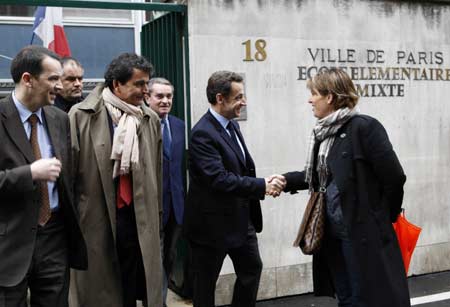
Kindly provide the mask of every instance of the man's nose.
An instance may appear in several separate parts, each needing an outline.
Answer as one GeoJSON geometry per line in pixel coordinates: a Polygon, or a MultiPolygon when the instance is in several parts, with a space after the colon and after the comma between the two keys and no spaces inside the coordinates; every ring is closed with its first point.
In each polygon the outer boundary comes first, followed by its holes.
{"type": "Polygon", "coordinates": [[[55,83],[55,89],[58,91],[62,90],[63,88],[62,84],[61,79],[57,79],[59,80],[55,83]]]}
{"type": "Polygon", "coordinates": [[[83,84],[82,83],[82,79],[78,78],[76,78],[74,84],[76,86],[82,86],[83,84]]]}
{"type": "Polygon", "coordinates": [[[145,94],[148,94],[149,92],[149,85],[150,84],[146,83],[145,84],[142,88],[142,92],[145,94]]]}

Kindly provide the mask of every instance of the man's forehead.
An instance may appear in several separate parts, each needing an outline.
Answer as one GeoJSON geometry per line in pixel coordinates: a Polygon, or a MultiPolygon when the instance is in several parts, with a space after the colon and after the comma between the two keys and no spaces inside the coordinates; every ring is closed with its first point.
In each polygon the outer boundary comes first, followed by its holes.
{"type": "Polygon", "coordinates": [[[231,85],[231,92],[236,93],[240,93],[244,91],[244,86],[243,82],[232,82],[231,85]]]}
{"type": "Polygon", "coordinates": [[[152,85],[152,92],[156,92],[163,93],[168,92],[173,93],[173,87],[169,85],[166,84],[156,83],[152,85]]]}
{"type": "Polygon", "coordinates": [[[42,61],[42,74],[51,75],[57,74],[61,76],[63,71],[61,63],[58,60],[51,57],[46,56],[42,61]]]}
{"type": "Polygon", "coordinates": [[[82,75],[84,73],[84,69],[73,61],[68,61],[70,62],[65,63],[63,67],[64,71],[64,73],[79,73],[79,71],[82,75]]]}

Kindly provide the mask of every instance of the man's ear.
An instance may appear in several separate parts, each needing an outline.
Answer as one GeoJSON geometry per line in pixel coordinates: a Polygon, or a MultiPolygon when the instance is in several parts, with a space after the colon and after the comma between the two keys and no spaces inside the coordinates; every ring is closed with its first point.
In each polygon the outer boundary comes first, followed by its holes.
{"type": "Polygon", "coordinates": [[[26,72],[22,74],[21,79],[27,88],[28,87],[32,87],[32,83],[33,77],[30,73],[26,72]]]}
{"type": "Polygon", "coordinates": [[[119,88],[120,82],[117,80],[113,80],[113,92],[118,91],[116,92],[120,92],[120,86],[119,88]]]}
{"type": "Polygon", "coordinates": [[[220,93],[217,93],[216,96],[216,103],[222,104],[224,100],[224,96],[220,93]]]}

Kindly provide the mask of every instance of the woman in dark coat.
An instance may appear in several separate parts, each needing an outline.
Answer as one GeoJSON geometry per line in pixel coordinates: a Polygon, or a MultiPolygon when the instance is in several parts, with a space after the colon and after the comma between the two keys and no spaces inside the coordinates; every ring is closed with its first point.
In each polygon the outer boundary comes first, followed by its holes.
{"type": "Polygon", "coordinates": [[[358,97],[353,83],[347,74],[339,69],[331,69],[316,75],[308,81],[308,87],[311,91],[311,97],[308,102],[312,105],[314,115],[318,120],[311,136],[305,171],[284,174],[287,184],[284,191],[294,193],[298,190],[308,189],[317,191],[321,181],[326,188],[326,225],[325,238],[319,251],[313,257],[313,273],[314,291],[316,295],[337,296],[338,306],[379,307],[398,307],[411,306],[406,276],[397,239],[391,223],[395,221],[400,211],[403,197],[403,186],[406,180],[403,170],[389,140],[384,127],[375,119],[366,115],[360,115],[355,107],[358,97]]]}

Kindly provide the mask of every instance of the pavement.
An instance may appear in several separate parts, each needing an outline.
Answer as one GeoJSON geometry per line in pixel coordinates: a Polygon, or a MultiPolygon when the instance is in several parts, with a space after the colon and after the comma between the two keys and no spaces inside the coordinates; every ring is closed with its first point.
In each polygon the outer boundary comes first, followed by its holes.
{"type": "MultiPolygon", "coordinates": [[[[450,307],[450,271],[410,277],[409,276],[408,281],[411,297],[412,306],[429,307],[450,307]]],[[[300,295],[260,301],[255,305],[259,307],[337,307],[337,301],[331,298],[321,297],[315,297],[311,294],[300,295]]],[[[167,307],[193,307],[192,302],[182,299],[171,291],[168,296],[167,307]]]]}

